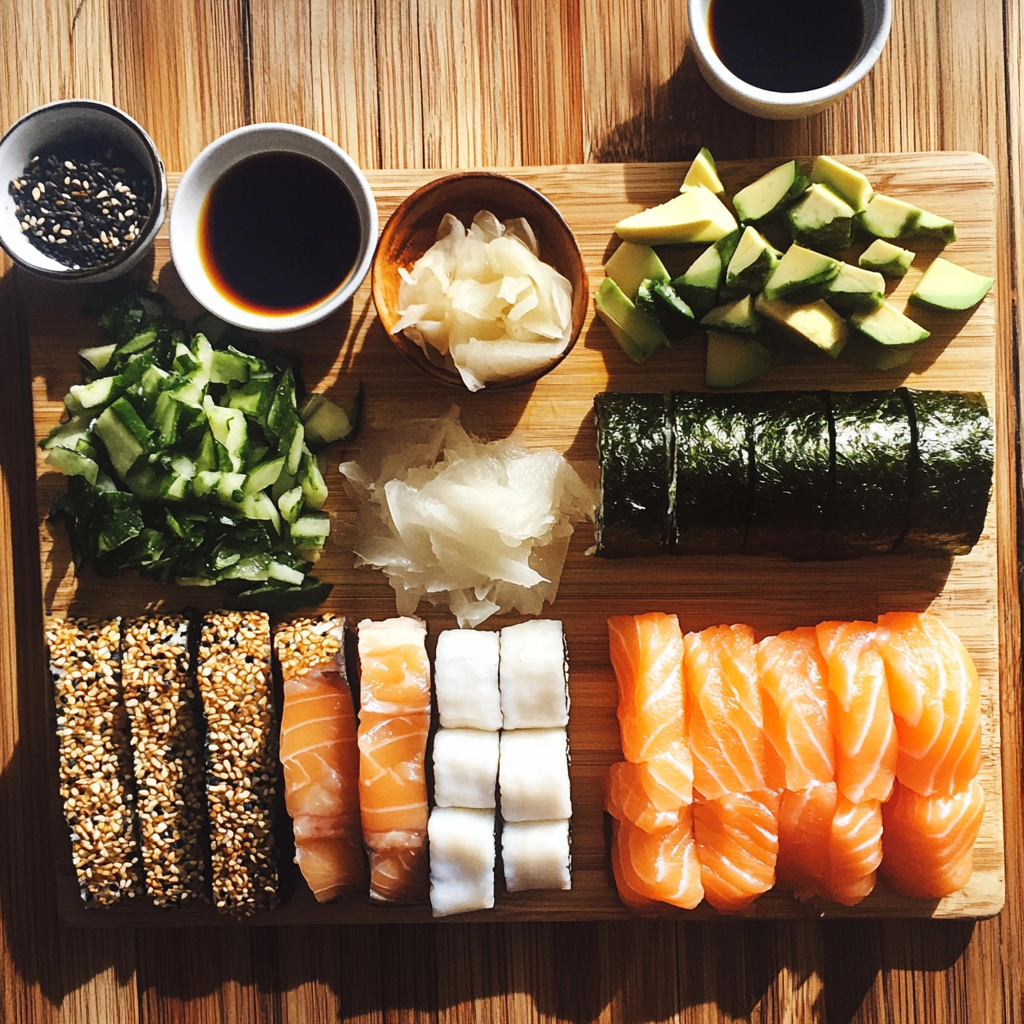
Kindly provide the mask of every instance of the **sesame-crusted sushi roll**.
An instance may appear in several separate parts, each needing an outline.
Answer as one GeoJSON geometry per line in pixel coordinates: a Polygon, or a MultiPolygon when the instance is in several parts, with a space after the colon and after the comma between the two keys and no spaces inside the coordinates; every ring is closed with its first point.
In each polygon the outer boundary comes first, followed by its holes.
{"type": "Polygon", "coordinates": [[[278,880],[272,817],[276,763],[271,690],[271,641],[268,615],[260,612],[213,612],[203,618],[198,655],[198,681],[207,728],[206,769],[214,902],[218,910],[244,916],[276,905],[278,880]]]}
{"type": "Polygon", "coordinates": [[[71,835],[73,860],[83,899],[87,905],[107,906],[139,891],[138,852],[131,787],[131,749],[121,683],[119,619],[100,621],[67,619],[46,631],[56,706],[60,762],[60,791],[71,835]]]}
{"type": "Polygon", "coordinates": [[[195,689],[191,680],[188,641],[189,623],[183,615],[134,619],[123,623],[121,654],[124,697],[130,723],[136,785],[136,805],[139,822],[146,892],[158,906],[171,906],[204,896],[204,856],[201,836],[205,817],[201,744],[196,724],[195,689]]]}

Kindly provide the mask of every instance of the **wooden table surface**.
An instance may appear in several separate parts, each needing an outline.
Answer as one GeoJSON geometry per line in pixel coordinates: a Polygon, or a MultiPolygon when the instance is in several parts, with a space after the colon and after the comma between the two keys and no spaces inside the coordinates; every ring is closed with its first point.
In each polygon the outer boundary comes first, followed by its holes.
{"type": "MultiPolygon", "coordinates": [[[[171,171],[181,170],[214,137],[248,121],[279,120],[307,125],[332,137],[366,168],[420,168],[689,159],[704,144],[719,158],[924,150],[977,150],[993,160],[999,185],[1000,365],[1015,387],[1002,426],[1015,431],[1022,274],[1021,9],[1017,0],[895,0],[892,37],[875,71],[842,103],[814,119],[777,123],[759,121],[725,106],[702,82],[688,44],[682,0],[30,0],[0,0],[0,132],[38,103],[84,95],[116,103],[144,123],[171,171]]],[[[33,479],[30,380],[26,354],[16,343],[22,316],[8,263],[0,263],[0,350],[11,389],[0,403],[0,636],[19,638],[0,647],[0,707],[17,711],[0,717],[0,1020],[13,1024],[154,1022],[497,1020],[506,1021],[864,1021],[992,1022],[1024,1020],[1019,601],[1012,542],[1002,568],[1002,726],[1006,838],[1006,908],[998,917],[980,921],[617,923],[69,931],[57,926],[46,810],[26,796],[48,764],[33,479]]],[[[1004,495],[1018,495],[1018,467],[1006,465],[1004,495]]]]}

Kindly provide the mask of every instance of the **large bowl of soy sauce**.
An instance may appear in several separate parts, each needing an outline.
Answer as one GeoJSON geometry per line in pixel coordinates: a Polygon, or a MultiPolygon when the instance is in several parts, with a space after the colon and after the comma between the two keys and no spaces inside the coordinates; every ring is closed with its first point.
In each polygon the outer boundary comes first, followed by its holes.
{"type": "Polygon", "coordinates": [[[868,73],[880,57],[891,28],[892,0],[723,0],[688,0],[690,35],[698,64],[709,85],[724,99],[740,109],[757,116],[774,119],[804,118],[825,109],[854,88],[868,73]]]}
{"type": "Polygon", "coordinates": [[[242,328],[270,332],[294,330],[322,320],[350,300],[368,273],[378,232],[377,206],[367,181],[354,161],[332,141],[314,131],[290,124],[264,123],[244,127],[224,135],[201,152],[182,177],[171,210],[170,239],[173,262],[183,283],[198,302],[221,319],[242,328]]]}

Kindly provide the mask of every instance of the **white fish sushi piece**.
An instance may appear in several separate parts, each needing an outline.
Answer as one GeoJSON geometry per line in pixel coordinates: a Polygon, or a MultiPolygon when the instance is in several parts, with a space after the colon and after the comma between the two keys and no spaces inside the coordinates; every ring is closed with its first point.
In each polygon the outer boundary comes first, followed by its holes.
{"type": "Polygon", "coordinates": [[[440,724],[443,728],[464,728],[489,731],[495,731],[503,727],[499,690],[499,636],[497,632],[452,629],[441,632],[438,637],[434,664],[435,688],[440,724]]]}
{"type": "Polygon", "coordinates": [[[494,811],[479,809],[435,807],[431,813],[428,825],[430,856],[430,900],[434,917],[439,917],[480,909],[491,909],[494,905],[494,874],[496,855],[494,811]]]}
{"type": "Polygon", "coordinates": [[[441,729],[435,734],[433,747],[434,791],[435,804],[439,807],[493,809],[496,805],[495,795],[499,758],[499,733],[472,729],[441,729]]]}
{"type": "Polygon", "coordinates": [[[556,620],[535,619],[501,629],[499,678],[503,725],[506,730],[559,728],[567,726],[569,718],[568,661],[562,622],[556,620]]]}
{"type": "Polygon", "coordinates": [[[511,892],[534,889],[571,890],[571,857],[568,819],[507,823],[502,828],[502,854],[506,887],[511,892]]]}
{"type": "Polygon", "coordinates": [[[532,729],[507,731],[501,733],[499,767],[499,785],[502,815],[506,823],[570,818],[572,813],[568,764],[568,740],[566,729],[532,729]]]}

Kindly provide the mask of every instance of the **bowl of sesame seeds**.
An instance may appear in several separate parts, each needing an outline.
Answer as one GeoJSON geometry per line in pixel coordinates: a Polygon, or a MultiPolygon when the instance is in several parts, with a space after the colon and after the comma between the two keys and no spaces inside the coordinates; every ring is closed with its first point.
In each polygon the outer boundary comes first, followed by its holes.
{"type": "Polygon", "coordinates": [[[0,140],[0,244],[18,266],[54,280],[100,282],[120,276],[140,262],[154,239],[166,215],[167,189],[163,164],[152,140],[134,119],[110,104],[88,99],[71,99],[41,106],[18,120],[0,140]]]}

